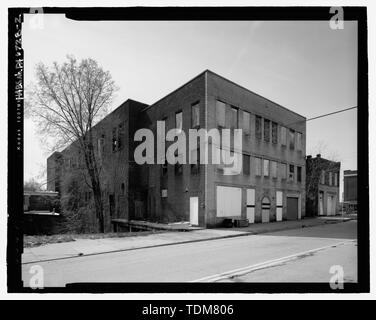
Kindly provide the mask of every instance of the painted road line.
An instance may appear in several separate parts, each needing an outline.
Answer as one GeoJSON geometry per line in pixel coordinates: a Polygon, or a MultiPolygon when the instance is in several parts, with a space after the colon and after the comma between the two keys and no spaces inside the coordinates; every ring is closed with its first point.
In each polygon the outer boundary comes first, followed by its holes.
{"type": "Polygon", "coordinates": [[[231,277],[244,275],[245,274],[261,269],[297,259],[302,256],[303,256],[320,251],[341,245],[347,244],[348,243],[355,242],[358,240],[348,240],[326,246],[305,251],[294,254],[280,258],[266,261],[256,264],[240,268],[235,269],[221,273],[201,278],[196,280],[190,281],[191,282],[213,282],[223,280],[231,277]]]}

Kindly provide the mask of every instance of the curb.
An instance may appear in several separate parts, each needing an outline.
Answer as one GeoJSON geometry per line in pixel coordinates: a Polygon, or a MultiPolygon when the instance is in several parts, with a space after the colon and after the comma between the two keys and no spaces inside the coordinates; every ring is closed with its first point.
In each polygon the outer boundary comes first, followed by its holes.
{"type": "Polygon", "coordinates": [[[123,252],[136,250],[141,249],[148,249],[152,248],[183,244],[207,241],[238,237],[245,236],[257,235],[266,233],[270,232],[271,233],[286,230],[291,230],[296,229],[307,228],[329,224],[334,224],[342,222],[347,222],[352,220],[341,221],[343,220],[329,220],[322,223],[313,225],[304,226],[304,224],[299,226],[295,226],[288,228],[285,227],[272,230],[263,230],[255,232],[249,231],[245,231],[241,234],[236,234],[230,235],[220,236],[204,239],[198,239],[183,241],[167,243],[155,245],[151,245],[140,247],[129,248],[98,252],[85,254],[79,253],[76,255],[47,259],[31,261],[21,263],[21,265],[25,265],[39,263],[54,261],[70,259],[79,258],[104,254],[123,252]]]}

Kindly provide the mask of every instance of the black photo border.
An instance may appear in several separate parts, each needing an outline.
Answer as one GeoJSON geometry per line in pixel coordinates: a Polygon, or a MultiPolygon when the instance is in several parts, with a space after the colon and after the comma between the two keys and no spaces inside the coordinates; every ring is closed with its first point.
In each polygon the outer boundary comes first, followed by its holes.
{"type": "MultiPolygon", "coordinates": [[[[369,235],[369,207],[368,118],[368,67],[367,44],[367,7],[344,7],[344,20],[354,20],[358,22],[358,116],[357,120],[358,140],[358,244],[358,283],[346,283],[343,290],[332,290],[328,283],[170,283],[108,283],[104,284],[84,283],[69,284],[63,288],[47,288],[34,290],[23,287],[21,276],[21,255],[23,251],[22,219],[23,215],[23,108],[23,66],[22,29],[23,14],[31,12],[29,8],[8,8],[8,203],[7,271],[8,283],[8,292],[13,293],[115,293],[351,293],[370,292],[369,235]]],[[[91,7],[75,8],[43,7],[43,14],[65,14],[67,18],[78,20],[142,20],[157,21],[168,20],[172,21],[185,20],[226,20],[237,21],[241,20],[290,21],[324,20],[328,22],[333,14],[329,13],[330,7],[91,7]]]]}

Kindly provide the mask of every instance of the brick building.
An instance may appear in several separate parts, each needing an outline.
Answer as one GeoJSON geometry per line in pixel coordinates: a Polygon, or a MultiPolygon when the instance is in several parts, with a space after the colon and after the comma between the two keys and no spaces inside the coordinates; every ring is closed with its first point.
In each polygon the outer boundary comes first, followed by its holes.
{"type": "Polygon", "coordinates": [[[306,215],[309,216],[335,215],[339,213],[339,186],[340,166],[340,162],[335,162],[322,158],[320,154],[318,154],[315,159],[311,156],[307,156],[306,165],[306,191],[307,195],[306,200],[306,215]]]}
{"type": "MultiPolygon", "coordinates": [[[[306,125],[304,117],[250,91],[210,71],[206,70],[185,84],[150,106],[129,100],[97,124],[93,129],[98,140],[98,155],[102,160],[102,188],[105,194],[105,213],[108,230],[112,218],[138,219],[165,222],[190,221],[192,225],[211,227],[219,225],[227,218],[247,218],[251,223],[277,221],[284,219],[299,219],[305,215],[305,149],[306,125]],[[136,128],[150,128],[156,135],[157,121],[163,121],[167,130],[174,128],[187,132],[190,128],[203,129],[243,128],[242,153],[238,155],[242,162],[242,170],[239,174],[231,175],[224,174],[226,168],[221,164],[149,164],[139,165],[134,162],[133,153],[136,143],[132,141],[136,128]],[[115,141],[116,131],[121,132],[120,147],[115,141]]],[[[69,162],[73,150],[69,147],[61,153],[67,170],[73,166],[69,162]]],[[[208,147],[211,151],[213,141],[209,140],[208,147]]],[[[200,147],[193,152],[200,155],[200,147]]],[[[192,152],[187,146],[186,153],[192,152]]],[[[172,142],[166,142],[166,148],[172,142]]],[[[231,153],[237,151],[231,148],[231,153]]],[[[53,180],[57,177],[47,177],[53,180]]]]}
{"type": "Polygon", "coordinates": [[[344,173],[344,196],[343,198],[345,206],[349,208],[350,210],[355,211],[357,210],[357,170],[345,170],[344,173]]]}

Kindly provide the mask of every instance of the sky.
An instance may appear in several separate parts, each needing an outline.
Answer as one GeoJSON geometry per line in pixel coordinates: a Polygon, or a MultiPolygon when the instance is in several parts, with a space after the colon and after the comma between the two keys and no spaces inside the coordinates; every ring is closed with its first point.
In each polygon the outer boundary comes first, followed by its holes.
{"type": "MultiPolygon", "coordinates": [[[[40,61],[50,66],[54,61],[63,62],[70,53],[78,59],[92,57],[106,70],[110,72],[119,89],[111,109],[114,109],[129,98],[149,104],[153,103],[188,81],[206,69],[210,70],[275,102],[306,117],[307,119],[357,105],[357,22],[345,21],[343,29],[331,30],[328,21],[210,21],[93,21],[75,21],[66,19],[64,15],[43,15],[43,19],[37,23],[26,15],[23,26],[23,45],[25,57],[25,86],[34,81],[35,65],[40,61]]],[[[306,149],[307,155],[321,152],[322,157],[331,158],[341,161],[340,194],[343,190],[343,170],[357,169],[357,110],[353,110],[307,122],[306,149]]],[[[25,119],[24,130],[24,180],[34,179],[45,182],[46,159],[50,153],[43,145],[36,133],[36,127],[31,119],[25,119]]]]}

